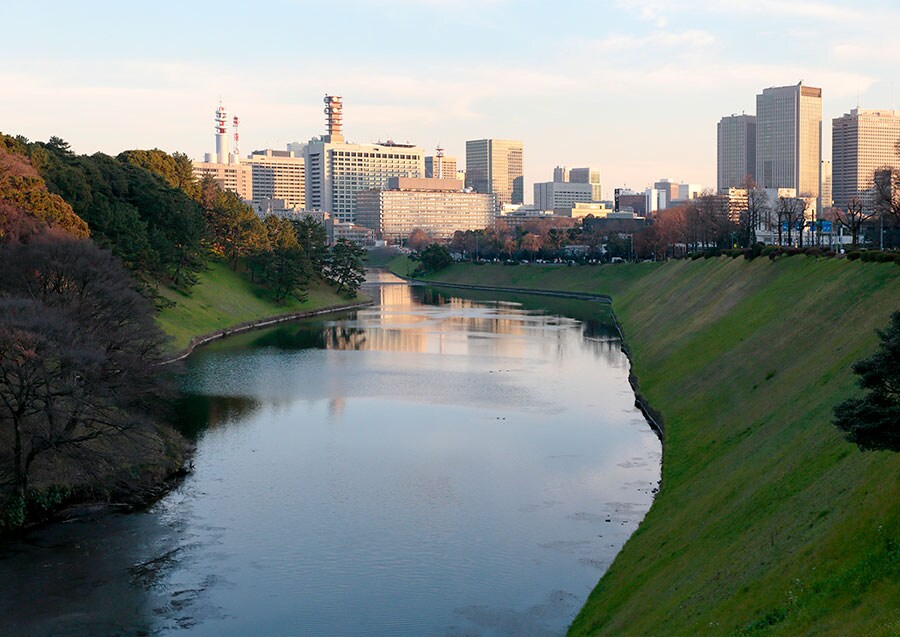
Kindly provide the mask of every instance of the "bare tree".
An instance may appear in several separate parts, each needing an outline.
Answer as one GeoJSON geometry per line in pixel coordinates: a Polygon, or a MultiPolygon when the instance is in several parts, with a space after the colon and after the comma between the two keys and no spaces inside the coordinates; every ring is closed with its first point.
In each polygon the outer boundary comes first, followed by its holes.
{"type": "Polygon", "coordinates": [[[406,243],[406,246],[415,251],[420,251],[433,242],[432,236],[420,227],[416,227],[411,231],[406,243]]]}
{"type": "Polygon", "coordinates": [[[37,465],[41,476],[66,484],[104,473],[141,454],[140,449],[160,448],[154,416],[159,414],[167,387],[157,363],[161,360],[165,338],[154,323],[152,305],[132,289],[131,281],[119,260],[86,240],[6,246],[0,252],[0,415],[0,472],[18,497],[25,497],[37,465]]]}
{"type": "Polygon", "coordinates": [[[858,196],[853,196],[847,203],[845,208],[837,207],[833,208],[835,217],[839,224],[847,229],[851,234],[851,246],[854,248],[858,247],[858,238],[863,225],[877,214],[877,210],[867,210],[858,196]]]}
{"type": "MultiPolygon", "coordinates": [[[[778,241],[779,245],[783,245],[783,230],[785,223],[787,227],[787,241],[788,245],[793,245],[793,230],[798,224],[802,224],[805,219],[805,214],[808,204],[806,200],[800,197],[779,197],[779,201],[776,209],[778,224],[778,241]]],[[[801,243],[802,241],[802,229],[801,232],[801,243]]]]}
{"type": "MultiPolygon", "coordinates": [[[[874,174],[874,209],[879,213],[892,216],[895,220],[900,221],[900,169],[889,167],[884,167],[876,170],[874,174]]],[[[900,149],[900,142],[897,147],[900,149]]]]}
{"type": "Polygon", "coordinates": [[[747,242],[747,247],[751,247],[757,241],[756,230],[762,226],[764,218],[767,222],[772,209],[764,189],[758,187],[752,177],[748,176],[740,187],[747,190],[747,202],[746,209],[740,212],[739,224],[741,231],[747,242]]]}

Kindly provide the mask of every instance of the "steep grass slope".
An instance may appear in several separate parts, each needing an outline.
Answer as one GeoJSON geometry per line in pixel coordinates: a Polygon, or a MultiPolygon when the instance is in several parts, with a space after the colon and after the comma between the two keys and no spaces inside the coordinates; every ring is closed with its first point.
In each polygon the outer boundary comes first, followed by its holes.
{"type": "Polygon", "coordinates": [[[654,265],[557,268],[494,266],[455,266],[439,277],[457,282],[587,290],[612,294],[645,396],[664,416],[666,428],[662,489],[646,518],[596,588],[570,630],[572,635],[900,635],[900,453],[862,452],[844,441],[830,423],[832,406],[857,391],[850,365],[876,348],[875,329],[886,325],[891,312],[900,309],[900,269],[895,265],[794,257],[773,262],[725,258],[654,265]]]}
{"type": "Polygon", "coordinates": [[[173,350],[185,348],[192,337],[210,333],[246,322],[283,314],[305,311],[346,304],[353,301],[335,293],[334,289],[321,282],[315,283],[310,287],[307,300],[301,303],[292,297],[279,304],[272,299],[272,293],[264,287],[250,283],[243,275],[234,272],[223,262],[211,262],[207,270],[200,274],[198,284],[186,294],[170,289],[163,290],[161,294],[176,304],[161,311],[158,320],[162,329],[173,338],[173,350]]]}

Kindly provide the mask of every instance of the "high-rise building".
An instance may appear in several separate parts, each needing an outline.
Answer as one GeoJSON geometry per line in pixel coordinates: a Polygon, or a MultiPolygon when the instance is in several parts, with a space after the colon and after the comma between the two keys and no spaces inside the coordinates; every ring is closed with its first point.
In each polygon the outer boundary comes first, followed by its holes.
{"type": "Polygon", "coordinates": [[[723,117],[717,125],[717,187],[719,192],[725,192],[729,189],[742,186],[748,177],[755,179],[756,172],[757,152],[756,142],[757,130],[757,116],[743,114],[723,117]]]}
{"type": "Polygon", "coordinates": [[[391,240],[406,238],[416,228],[421,228],[436,238],[449,238],[457,231],[483,229],[491,225],[496,213],[495,195],[463,191],[463,182],[453,179],[421,178],[391,178],[384,189],[361,191],[357,193],[357,218],[360,225],[373,229],[380,238],[391,240]]]}
{"type": "Polygon", "coordinates": [[[756,170],[756,181],[763,188],[793,188],[802,196],[818,197],[820,193],[821,175],[822,89],[803,85],[801,81],[798,85],[765,89],[757,97],[756,170]]]}
{"type": "Polygon", "coordinates": [[[340,97],[325,96],[327,134],[310,141],[306,150],[306,207],[310,210],[320,210],[331,213],[336,222],[355,222],[356,193],[365,190],[384,188],[390,177],[424,178],[424,150],[414,145],[394,143],[390,141],[376,144],[361,144],[345,143],[342,131],[342,110],[340,97]]]}
{"type": "Polygon", "coordinates": [[[601,171],[597,168],[593,167],[582,167],[578,168],[572,168],[569,172],[568,179],[571,183],[586,184],[590,184],[592,188],[592,201],[598,202],[602,200],[601,171]]]}
{"type": "Polygon", "coordinates": [[[558,166],[554,168],[553,175],[553,182],[559,183],[568,182],[570,179],[569,169],[565,166],[558,166]]]}
{"type": "Polygon", "coordinates": [[[662,179],[654,183],[653,189],[659,192],[657,209],[665,209],[671,207],[674,201],[679,198],[679,184],[669,179],[662,179]]]}
{"type": "Polygon", "coordinates": [[[833,171],[832,162],[823,160],[821,172],[822,176],[822,182],[820,194],[821,204],[822,209],[831,208],[833,204],[833,171]]]}
{"type": "Polygon", "coordinates": [[[290,150],[282,151],[267,149],[253,152],[243,163],[251,167],[252,183],[252,200],[255,205],[266,199],[282,199],[289,208],[305,208],[305,159],[290,150]]]}
{"type": "Polygon", "coordinates": [[[455,157],[445,156],[443,148],[437,147],[435,156],[425,156],[425,178],[448,179],[457,179],[457,160],[455,157]]]}
{"type": "Polygon", "coordinates": [[[506,204],[523,204],[524,198],[523,146],[522,141],[488,139],[466,141],[466,186],[473,188],[475,192],[497,194],[498,206],[506,204]]]}
{"type": "Polygon", "coordinates": [[[680,201],[688,201],[696,198],[702,195],[703,191],[703,187],[699,184],[682,183],[678,185],[678,195],[677,199],[680,201]]]}
{"type": "Polygon", "coordinates": [[[846,206],[848,200],[855,196],[865,197],[867,192],[874,187],[874,173],[877,168],[884,167],[900,168],[897,144],[900,139],[900,112],[891,110],[866,110],[854,109],[849,113],[833,119],[832,138],[832,183],[834,206],[846,206]]]}
{"type": "Polygon", "coordinates": [[[540,210],[554,210],[564,208],[571,209],[577,202],[588,203],[593,201],[591,184],[583,183],[559,182],[552,182],[534,183],[534,206],[540,210]]]}

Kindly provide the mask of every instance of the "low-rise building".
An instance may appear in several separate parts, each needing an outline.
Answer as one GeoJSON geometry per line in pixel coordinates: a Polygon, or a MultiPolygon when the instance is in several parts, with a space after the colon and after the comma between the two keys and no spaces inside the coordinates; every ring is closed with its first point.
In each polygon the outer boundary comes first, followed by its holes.
{"type": "Polygon", "coordinates": [[[241,163],[219,163],[210,161],[193,162],[193,174],[196,179],[201,180],[208,175],[225,190],[234,192],[243,200],[248,201],[253,199],[252,172],[251,166],[241,163]]]}
{"type": "Polygon", "coordinates": [[[588,183],[555,182],[540,182],[534,184],[534,207],[545,210],[555,210],[561,208],[571,208],[577,202],[593,202],[593,186],[588,183]]]}
{"type": "Polygon", "coordinates": [[[481,229],[490,226],[496,215],[496,198],[494,194],[463,191],[463,182],[453,179],[403,178],[388,178],[386,188],[358,191],[356,205],[358,223],[373,230],[378,238],[392,240],[406,238],[415,228],[420,228],[435,238],[449,238],[457,231],[481,229]]]}

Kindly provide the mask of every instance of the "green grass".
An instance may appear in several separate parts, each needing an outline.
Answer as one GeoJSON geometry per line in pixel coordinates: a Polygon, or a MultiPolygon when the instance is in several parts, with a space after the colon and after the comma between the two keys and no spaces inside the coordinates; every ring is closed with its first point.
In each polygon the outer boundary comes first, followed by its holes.
{"type": "MultiPolygon", "coordinates": [[[[648,515],[601,580],[571,628],[572,635],[900,635],[900,453],[862,452],[843,440],[830,422],[833,405],[858,392],[850,366],[878,346],[874,330],[887,324],[890,313],[900,309],[900,267],[894,264],[863,263],[800,256],[774,261],[725,258],[671,263],[562,268],[532,266],[456,265],[432,278],[461,283],[590,291],[610,294],[630,347],[642,391],[666,421],[662,488],[648,515]]],[[[404,263],[393,262],[402,275],[404,263]]]]}
{"type": "Polygon", "coordinates": [[[247,322],[282,314],[312,310],[348,303],[354,301],[336,293],[332,288],[321,282],[314,283],[310,289],[307,300],[302,303],[291,297],[283,303],[274,302],[270,291],[261,286],[252,284],[245,275],[233,272],[225,263],[211,262],[208,269],[200,275],[199,282],[187,294],[173,289],[165,289],[160,293],[167,299],[175,302],[175,306],[163,309],[158,316],[158,324],[172,339],[172,349],[178,350],[186,348],[192,337],[210,333],[247,322]]]}

